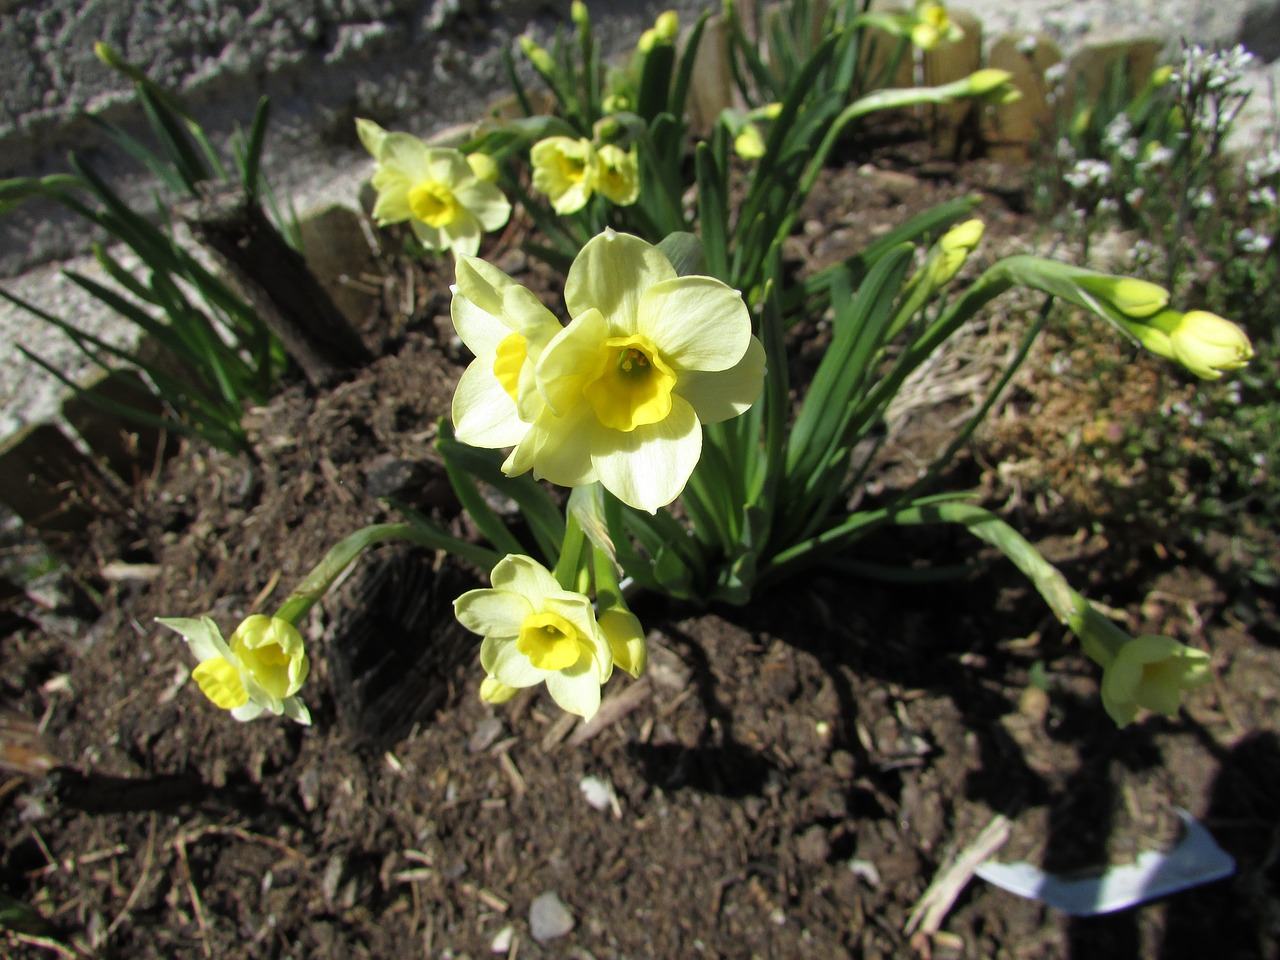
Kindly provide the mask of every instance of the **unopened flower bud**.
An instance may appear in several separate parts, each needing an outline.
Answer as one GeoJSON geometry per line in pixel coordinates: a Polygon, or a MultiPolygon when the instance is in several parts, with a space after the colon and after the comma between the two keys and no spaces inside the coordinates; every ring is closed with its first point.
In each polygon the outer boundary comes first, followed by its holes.
{"type": "Polygon", "coordinates": [[[657,17],[653,28],[658,40],[672,43],[677,37],[679,30],[679,19],[677,13],[672,10],[667,10],[657,17]]]}

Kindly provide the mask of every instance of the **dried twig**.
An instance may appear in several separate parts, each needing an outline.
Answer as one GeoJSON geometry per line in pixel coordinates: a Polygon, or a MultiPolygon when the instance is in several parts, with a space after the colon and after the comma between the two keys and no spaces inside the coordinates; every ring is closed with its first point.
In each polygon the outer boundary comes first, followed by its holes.
{"type": "Polygon", "coordinates": [[[157,816],[153,810],[149,819],[148,838],[143,863],[140,874],[122,908],[107,928],[106,934],[109,938],[129,914],[137,900],[149,876],[153,861],[157,816]]]}
{"type": "Polygon", "coordinates": [[[173,843],[180,861],[183,878],[200,932],[204,955],[212,960],[212,952],[209,940],[209,934],[201,900],[194,884],[185,846],[187,838],[181,834],[173,843]]]}
{"type": "Polygon", "coordinates": [[[1008,839],[1010,828],[1008,818],[998,814],[966,848],[942,867],[925,893],[913,908],[904,929],[906,935],[916,934],[913,943],[920,937],[928,937],[936,933],[959,895],[972,877],[977,866],[990,857],[1008,839]]]}

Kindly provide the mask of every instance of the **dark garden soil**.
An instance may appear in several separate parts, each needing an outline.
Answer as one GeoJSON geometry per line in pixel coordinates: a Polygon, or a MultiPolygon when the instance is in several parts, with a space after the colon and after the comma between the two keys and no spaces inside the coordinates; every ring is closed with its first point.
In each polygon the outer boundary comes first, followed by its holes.
{"type": "MultiPolygon", "coordinates": [[[[381,358],[355,378],[320,396],[296,384],[253,416],[256,458],[233,457],[188,444],[137,491],[131,513],[103,519],[74,569],[103,602],[96,620],[18,606],[7,614],[0,693],[9,701],[7,762],[34,762],[45,749],[59,765],[47,775],[8,773],[0,785],[2,891],[39,909],[48,927],[0,940],[12,957],[197,958],[379,958],[492,956],[608,958],[749,957],[1276,958],[1280,917],[1280,655],[1275,608],[1234,573],[1227,550],[1124,511],[1099,512],[1122,469],[1086,443],[1077,464],[1055,452],[1086,426],[1156,404],[1185,381],[1142,359],[1107,386],[1081,384],[1074,403],[1049,365],[1073,345],[1048,338],[980,443],[945,483],[982,489],[1088,595],[1113,609],[1131,632],[1165,632],[1211,652],[1217,681],[1191,696],[1177,721],[1153,718],[1117,731],[1098,704],[1097,672],[1008,564],[959,531],[924,531],[867,542],[859,559],[970,566],[959,578],[932,583],[884,583],[831,572],[810,576],[741,608],[698,609],[648,598],[636,606],[653,642],[650,670],[639,682],[615,675],[599,718],[586,725],[562,714],[539,687],[496,709],[479,701],[478,641],[452,621],[451,602],[479,573],[420,549],[384,547],[367,554],[308,624],[314,674],[304,690],[315,724],[235,723],[196,691],[184,643],[152,618],[210,614],[228,631],[251,611],[270,611],[331,544],[362,525],[393,516],[377,497],[392,493],[463,535],[471,534],[429,449],[464,358],[448,324],[448,270],[411,267],[387,253],[378,258],[366,336],[381,358]],[[1000,814],[1012,824],[999,860],[1027,860],[1059,873],[1120,862],[1178,842],[1177,807],[1198,816],[1239,863],[1235,877],[1103,918],[1077,919],[974,879],[921,933],[908,920],[933,879],[1000,814]],[[574,922],[571,932],[538,943],[530,926],[556,919],[543,896],[552,893],[574,922]],[[44,734],[23,756],[14,742],[24,717],[44,734]]],[[[1017,209],[1019,170],[898,162],[889,154],[826,177],[791,251],[801,270],[832,261],[925,206],[977,188],[991,251],[1011,252],[1037,228],[1017,209]]],[[[909,479],[979,392],[971,383],[1008,349],[1022,320],[1006,316],[974,330],[905,407],[868,497],[909,479]]],[[[518,224],[490,250],[498,264],[541,291],[550,283],[516,247],[518,224]]]]}

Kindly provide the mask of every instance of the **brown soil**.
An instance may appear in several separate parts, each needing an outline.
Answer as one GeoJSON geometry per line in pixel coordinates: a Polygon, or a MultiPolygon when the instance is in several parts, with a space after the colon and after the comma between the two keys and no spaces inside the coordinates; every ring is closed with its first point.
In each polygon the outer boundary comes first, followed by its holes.
{"type": "MultiPolygon", "coordinates": [[[[1212,652],[1217,682],[1190,697],[1178,721],[1154,718],[1118,732],[1097,703],[1097,673],[1008,565],[953,530],[869,542],[860,558],[972,565],[969,574],[942,583],[888,584],[827,573],[737,608],[700,610],[646,598],[636,607],[654,642],[646,679],[614,678],[600,720],[580,726],[536,689],[497,709],[478,700],[477,642],[452,620],[450,603],[478,574],[419,549],[381,548],[368,555],[310,622],[314,670],[305,692],[316,723],[234,722],[195,691],[184,644],[152,618],[210,613],[227,630],[251,611],[269,611],[335,540],[390,513],[375,496],[393,489],[464,536],[470,533],[427,449],[463,361],[448,322],[448,270],[411,268],[386,255],[387,294],[365,332],[382,357],[358,377],[321,396],[295,385],[257,413],[256,460],[186,446],[137,496],[131,515],[103,520],[75,571],[102,595],[102,615],[90,623],[22,607],[0,641],[11,726],[39,721],[47,741],[5,760],[32,763],[45,748],[60,766],[2,784],[3,890],[47,917],[47,929],[0,939],[11,955],[126,958],[269,957],[327,958],[484,957],[507,927],[510,957],[1267,957],[1276,958],[1280,661],[1276,612],[1188,536],[1088,517],[1088,503],[1053,526],[995,465],[966,457],[947,482],[986,489],[1089,596],[1118,609],[1133,632],[1166,632],[1212,652]],[[1235,877],[1108,917],[1080,920],[972,880],[931,937],[903,932],[930,880],[999,813],[1014,823],[1000,860],[1029,859],[1059,873],[1120,861],[1176,842],[1176,807],[1200,817],[1239,864],[1235,877]],[[531,938],[530,905],[553,892],[574,917],[573,932],[540,945],[531,938]],[[110,561],[160,564],[154,579],[105,581],[99,572],[110,561]],[[584,800],[585,777],[604,785],[603,811],[584,800]]],[[[1012,207],[1008,170],[915,165],[908,172],[846,168],[827,177],[792,251],[802,264],[825,261],[925,206],[983,184],[989,251],[1035,229],[1012,207]]],[[[961,374],[999,354],[1008,340],[994,320],[968,340],[970,357],[938,372],[956,385],[919,401],[888,451],[873,494],[938,446],[971,389],[961,374]]],[[[1037,437],[1056,446],[1073,416],[1091,423],[1097,410],[1061,403],[1041,350],[981,450],[1030,463],[1037,437]]],[[[506,269],[541,290],[549,283],[504,237],[492,253],[506,269]]],[[[1150,390],[1183,388],[1159,371],[1150,390]]]]}

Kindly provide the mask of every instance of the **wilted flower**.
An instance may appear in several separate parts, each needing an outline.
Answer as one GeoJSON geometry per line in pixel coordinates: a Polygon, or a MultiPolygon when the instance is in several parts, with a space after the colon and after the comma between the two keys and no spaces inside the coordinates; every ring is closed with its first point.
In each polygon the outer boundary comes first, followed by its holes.
{"type": "Polygon", "coordinates": [[[378,163],[372,182],[378,194],[373,214],[380,226],[408,221],[417,238],[427,249],[473,255],[478,251],[482,232],[498,230],[508,221],[512,207],[500,189],[474,169],[478,163],[487,175],[488,171],[479,161],[471,161],[456,150],[430,146],[412,135],[387,132],[370,120],[359,119],[356,126],[362,143],[378,163]]]}
{"type": "MultiPolygon", "coordinates": [[[[610,678],[614,661],[608,640],[597,622],[589,597],[563,589],[547,569],[525,555],[507,555],[491,572],[492,587],[468,591],[454,601],[455,615],[466,628],[483,636],[480,660],[487,674],[489,701],[498,703],[506,688],[519,689],[545,682],[553,699],[565,710],[589,719],[600,707],[600,686],[610,678]]],[[[482,683],[481,694],[485,697],[486,687],[482,683]]]]}
{"type": "Polygon", "coordinates": [[[607,231],[589,241],[576,258],[566,279],[565,302],[572,321],[544,349],[537,363],[536,382],[546,406],[503,466],[509,476],[529,470],[561,486],[579,486],[598,481],[622,501],[651,512],[677,498],[701,455],[702,424],[724,421],[747,410],[761,392],[765,351],[751,332],[750,315],[739,293],[716,279],[700,276],[680,277],[662,252],[639,238],[607,231]]]}
{"type": "Polygon", "coordinates": [[[309,662],[304,650],[301,636],[295,625],[283,619],[256,614],[245,619],[232,635],[228,645],[212,618],[157,618],[157,622],[184,636],[199,662],[191,674],[203,692],[217,707],[229,710],[238,721],[251,720],[267,712],[288,717],[302,724],[310,724],[310,713],[296,695],[309,672],[309,662]]]}
{"type": "Polygon", "coordinates": [[[1121,728],[1132,722],[1141,707],[1173,718],[1180,707],[1182,691],[1202,686],[1211,679],[1208,654],[1188,647],[1170,638],[1161,636],[1139,636],[1128,641],[1105,667],[1101,684],[1102,703],[1107,712],[1121,728]]]}

